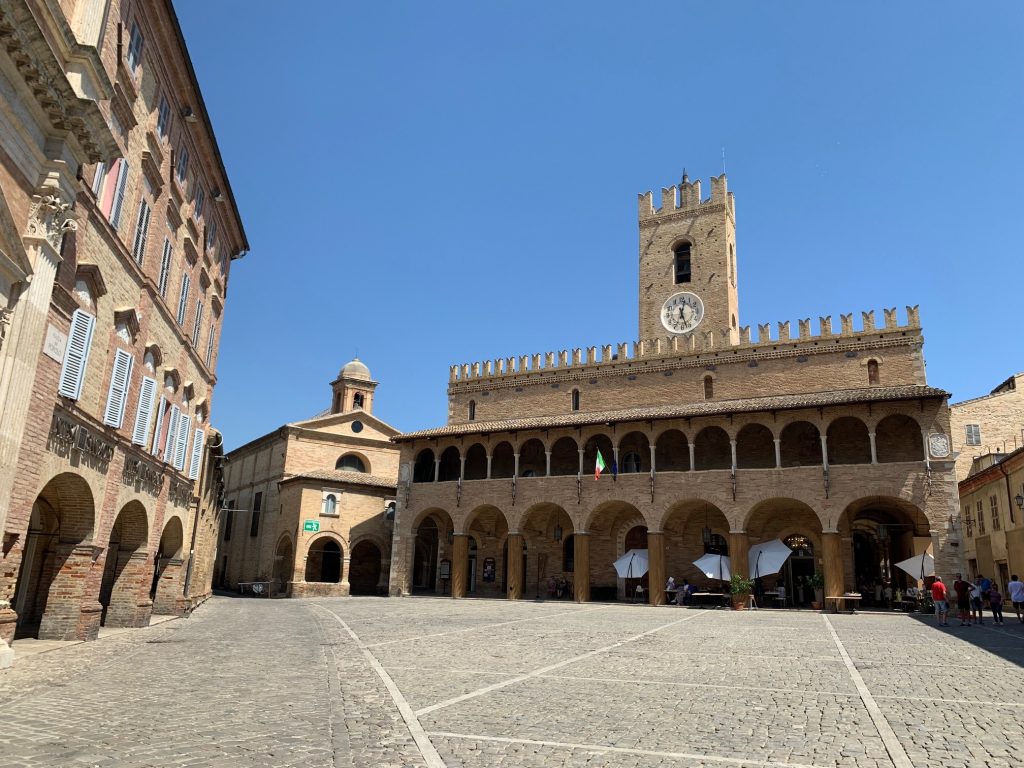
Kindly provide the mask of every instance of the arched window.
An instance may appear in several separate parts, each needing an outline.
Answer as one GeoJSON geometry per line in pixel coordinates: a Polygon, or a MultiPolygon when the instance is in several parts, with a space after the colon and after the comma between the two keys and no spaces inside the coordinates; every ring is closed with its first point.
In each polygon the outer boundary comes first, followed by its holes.
{"type": "Polygon", "coordinates": [[[572,411],[579,411],[580,407],[580,391],[577,389],[573,389],[571,395],[571,407],[572,411]]]}
{"type": "Polygon", "coordinates": [[[364,473],[367,471],[363,460],[358,456],[354,454],[348,454],[338,459],[336,463],[336,470],[349,471],[364,473]]]}
{"type": "Polygon", "coordinates": [[[363,393],[358,392],[354,394],[353,401],[353,408],[364,408],[364,397],[363,393]]]}
{"type": "Polygon", "coordinates": [[[675,284],[687,283],[691,283],[691,245],[687,243],[683,243],[676,247],[674,251],[675,279],[675,284]]]}
{"type": "Polygon", "coordinates": [[[621,463],[621,473],[639,473],[641,470],[641,458],[639,454],[634,452],[629,452],[625,454],[621,463]]]}
{"type": "Polygon", "coordinates": [[[469,402],[468,413],[468,419],[471,421],[475,420],[476,410],[476,404],[474,399],[469,402]]]}
{"type": "Polygon", "coordinates": [[[336,515],[337,499],[334,494],[329,494],[325,497],[324,504],[324,508],[323,515],[336,515]]]}
{"type": "Polygon", "coordinates": [[[729,248],[730,253],[729,260],[729,277],[731,285],[734,287],[736,286],[735,259],[734,250],[734,245],[730,243],[729,248]]]}
{"type": "Polygon", "coordinates": [[[880,383],[879,366],[878,361],[874,359],[870,359],[867,364],[869,385],[879,385],[880,383]]]}
{"type": "Polygon", "coordinates": [[[709,400],[713,399],[714,394],[713,389],[713,378],[709,375],[705,376],[703,381],[704,399],[709,400]]]}

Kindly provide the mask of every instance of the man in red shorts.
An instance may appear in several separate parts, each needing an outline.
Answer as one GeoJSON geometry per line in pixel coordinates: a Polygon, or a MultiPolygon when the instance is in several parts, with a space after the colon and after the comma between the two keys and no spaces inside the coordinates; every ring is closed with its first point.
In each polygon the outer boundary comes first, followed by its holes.
{"type": "Polygon", "coordinates": [[[936,576],[935,580],[931,587],[932,595],[935,608],[935,612],[939,626],[948,626],[948,596],[946,587],[942,581],[941,577],[936,576]]]}

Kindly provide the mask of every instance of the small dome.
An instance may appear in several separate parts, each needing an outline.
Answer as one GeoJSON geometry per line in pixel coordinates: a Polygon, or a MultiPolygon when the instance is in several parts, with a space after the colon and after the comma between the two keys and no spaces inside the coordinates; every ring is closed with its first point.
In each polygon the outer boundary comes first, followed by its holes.
{"type": "Polygon", "coordinates": [[[360,361],[357,357],[343,366],[338,376],[340,377],[371,380],[371,375],[367,366],[360,361]]]}

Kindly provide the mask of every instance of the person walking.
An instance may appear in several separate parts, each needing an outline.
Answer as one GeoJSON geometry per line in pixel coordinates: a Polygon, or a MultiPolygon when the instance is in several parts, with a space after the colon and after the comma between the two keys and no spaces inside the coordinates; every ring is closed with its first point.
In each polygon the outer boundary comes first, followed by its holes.
{"type": "Polygon", "coordinates": [[[983,625],[983,609],[982,592],[980,584],[974,584],[970,592],[971,622],[979,625],[983,625]]]}
{"type": "Polygon", "coordinates": [[[1010,600],[1014,609],[1019,622],[1024,623],[1024,619],[1021,612],[1024,607],[1024,583],[1021,582],[1016,574],[1011,576],[1011,580],[1007,586],[1010,600]]]}
{"type": "Polygon", "coordinates": [[[1003,625],[1002,605],[1003,601],[1002,593],[1000,593],[997,585],[992,584],[989,589],[989,604],[993,619],[993,624],[1003,625]]]}
{"type": "Polygon", "coordinates": [[[948,626],[948,594],[946,586],[943,583],[941,577],[936,576],[934,582],[931,587],[932,594],[938,626],[948,626]]]}
{"type": "Polygon", "coordinates": [[[956,595],[958,613],[961,627],[966,626],[970,626],[970,592],[973,587],[971,583],[962,579],[962,574],[957,572],[956,579],[953,584],[953,590],[956,595]]]}

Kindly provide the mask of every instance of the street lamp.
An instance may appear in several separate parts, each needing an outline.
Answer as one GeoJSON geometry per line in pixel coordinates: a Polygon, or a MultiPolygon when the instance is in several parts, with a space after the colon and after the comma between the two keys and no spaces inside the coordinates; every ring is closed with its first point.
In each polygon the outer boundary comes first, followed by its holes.
{"type": "Polygon", "coordinates": [[[1024,495],[1019,493],[1015,496],[1014,500],[1019,510],[1024,510],[1024,495]]]}
{"type": "Polygon", "coordinates": [[[560,524],[555,524],[554,531],[554,535],[553,537],[555,542],[561,542],[563,537],[563,530],[560,524]]]}

